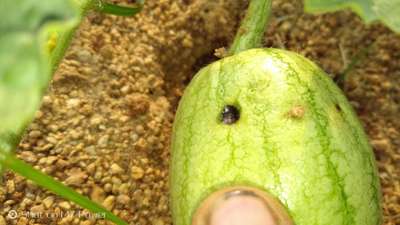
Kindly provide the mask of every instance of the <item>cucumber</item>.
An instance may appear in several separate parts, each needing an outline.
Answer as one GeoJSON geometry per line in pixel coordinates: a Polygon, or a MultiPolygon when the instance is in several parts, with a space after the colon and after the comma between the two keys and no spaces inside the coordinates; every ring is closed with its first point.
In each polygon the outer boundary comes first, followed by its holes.
{"type": "Polygon", "coordinates": [[[170,185],[173,221],[175,225],[189,225],[196,210],[204,199],[212,193],[225,187],[243,185],[258,188],[276,197],[286,209],[296,225],[377,225],[381,223],[380,188],[377,170],[373,153],[360,123],[352,108],[344,95],[327,74],[309,60],[293,52],[275,49],[250,49],[220,60],[205,67],[194,77],[181,100],[177,111],[173,129],[170,185]]]}

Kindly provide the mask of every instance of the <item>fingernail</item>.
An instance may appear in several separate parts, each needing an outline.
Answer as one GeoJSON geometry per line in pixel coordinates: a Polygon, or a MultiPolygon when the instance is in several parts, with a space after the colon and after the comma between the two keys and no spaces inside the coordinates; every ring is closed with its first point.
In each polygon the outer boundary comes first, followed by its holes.
{"type": "Polygon", "coordinates": [[[213,211],[210,216],[209,225],[276,225],[275,219],[266,205],[262,200],[254,196],[246,195],[235,195],[237,196],[232,196],[215,206],[213,211]]]}
{"type": "Polygon", "coordinates": [[[219,190],[209,195],[200,205],[193,217],[192,225],[293,225],[293,223],[286,211],[279,201],[279,200],[267,193],[256,188],[241,186],[236,187],[230,187],[219,190]]]}

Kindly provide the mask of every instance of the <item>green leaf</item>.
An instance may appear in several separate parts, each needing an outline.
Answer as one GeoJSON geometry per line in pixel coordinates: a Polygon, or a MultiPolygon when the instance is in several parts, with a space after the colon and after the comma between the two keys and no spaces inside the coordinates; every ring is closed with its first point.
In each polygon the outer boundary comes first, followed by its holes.
{"type": "Polygon", "coordinates": [[[34,169],[33,167],[12,155],[7,155],[4,161],[7,168],[9,168],[23,176],[33,181],[37,184],[65,198],[70,200],[87,209],[95,213],[94,217],[95,216],[101,219],[106,219],[111,221],[119,225],[128,225],[127,223],[110,212],[103,207],[93,202],[88,198],[77,193],[72,189],[55,180],[55,179],[49,176],[44,174],[38,170],[34,169]]]}
{"type": "Polygon", "coordinates": [[[0,22],[0,27],[4,29],[10,29],[10,31],[20,30],[29,31],[34,31],[41,28],[42,25],[48,21],[55,20],[64,20],[73,17],[76,13],[69,1],[45,1],[41,4],[34,0],[16,0],[14,1],[6,0],[2,1],[0,10],[2,14],[2,19],[0,22]]]}
{"type": "Polygon", "coordinates": [[[79,24],[84,14],[92,2],[92,0],[1,0],[0,5],[0,127],[0,155],[9,154],[16,146],[20,139],[25,128],[32,119],[38,107],[56,66],[62,57],[74,30],[79,24]]]}
{"type": "Polygon", "coordinates": [[[38,170],[16,158],[12,152],[20,140],[26,127],[31,121],[40,104],[41,98],[46,90],[56,66],[62,58],[70,40],[86,11],[95,5],[92,0],[0,0],[0,7],[0,139],[0,175],[3,166],[29,179],[55,193],[95,213],[103,213],[106,219],[120,225],[126,225],[127,223],[92,201],[38,170]]]}
{"type": "Polygon", "coordinates": [[[118,6],[113,4],[105,3],[101,0],[0,0],[0,7],[0,155],[11,152],[16,146],[25,128],[32,119],[38,107],[52,75],[61,59],[75,30],[88,10],[93,8],[106,13],[129,16],[139,12],[143,6],[144,0],[140,1],[133,7],[118,6]],[[14,141],[9,141],[8,137],[12,136],[14,141]]]}
{"type": "Polygon", "coordinates": [[[394,31],[396,32],[400,32],[400,0],[305,0],[305,11],[311,13],[321,13],[335,11],[345,9],[350,9],[357,13],[365,22],[369,23],[377,20],[381,21],[394,31]]]}
{"type": "MultiPolygon", "coordinates": [[[[0,4],[0,13],[1,17],[0,24],[0,137],[20,137],[24,129],[31,120],[40,103],[40,100],[51,78],[54,65],[60,60],[72,33],[73,29],[77,27],[83,14],[84,5],[79,5],[77,1],[54,0],[43,0],[39,2],[36,0],[2,0],[0,4]]],[[[7,138],[0,138],[0,146],[3,151],[9,152],[14,149],[17,141],[10,142],[7,138]]],[[[89,0],[84,3],[89,5],[89,0]]]]}

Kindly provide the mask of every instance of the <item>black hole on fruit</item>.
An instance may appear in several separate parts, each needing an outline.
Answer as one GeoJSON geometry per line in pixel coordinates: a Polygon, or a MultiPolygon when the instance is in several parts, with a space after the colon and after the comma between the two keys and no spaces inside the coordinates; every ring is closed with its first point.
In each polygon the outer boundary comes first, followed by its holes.
{"type": "Polygon", "coordinates": [[[240,117],[240,113],[239,109],[235,106],[231,105],[225,105],[221,113],[221,122],[228,125],[236,123],[239,119],[240,117]]]}
{"type": "Polygon", "coordinates": [[[335,104],[335,107],[337,111],[341,112],[341,108],[339,104],[335,104]]]}

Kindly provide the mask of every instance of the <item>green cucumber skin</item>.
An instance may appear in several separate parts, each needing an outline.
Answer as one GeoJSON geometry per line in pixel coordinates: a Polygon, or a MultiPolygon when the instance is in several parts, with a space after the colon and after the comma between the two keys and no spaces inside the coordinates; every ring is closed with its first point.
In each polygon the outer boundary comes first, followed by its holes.
{"type": "Polygon", "coordinates": [[[275,49],[251,49],[208,65],[197,74],[187,88],[178,108],[175,120],[172,142],[172,156],[170,180],[172,211],[174,225],[190,225],[193,214],[203,199],[219,188],[235,185],[248,185],[260,188],[277,197],[286,208],[296,225],[377,225],[381,223],[380,188],[375,158],[358,118],[344,95],[327,74],[309,60],[293,52],[275,49]],[[229,126],[220,122],[219,117],[223,106],[228,104],[239,106],[241,114],[238,122],[229,126]],[[305,115],[296,117],[289,115],[293,107],[302,107],[305,115]]]}

